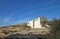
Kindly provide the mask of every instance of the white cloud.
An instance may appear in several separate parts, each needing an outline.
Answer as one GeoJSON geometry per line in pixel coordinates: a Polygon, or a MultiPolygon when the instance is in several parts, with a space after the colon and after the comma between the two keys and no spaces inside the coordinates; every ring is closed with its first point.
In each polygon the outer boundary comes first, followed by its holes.
{"type": "Polygon", "coordinates": [[[0,20],[1,22],[1,18],[0,16],[0,20]]]}
{"type": "Polygon", "coordinates": [[[19,19],[14,22],[14,24],[18,24],[25,23],[30,20],[30,17],[27,18],[19,19]]]}
{"type": "Polygon", "coordinates": [[[11,17],[5,17],[7,18],[3,18],[3,23],[8,23],[11,19],[11,17]]]}
{"type": "Polygon", "coordinates": [[[56,6],[45,7],[47,8],[43,8],[39,11],[47,10],[55,8],[60,7],[60,5],[54,5],[56,6]]]}

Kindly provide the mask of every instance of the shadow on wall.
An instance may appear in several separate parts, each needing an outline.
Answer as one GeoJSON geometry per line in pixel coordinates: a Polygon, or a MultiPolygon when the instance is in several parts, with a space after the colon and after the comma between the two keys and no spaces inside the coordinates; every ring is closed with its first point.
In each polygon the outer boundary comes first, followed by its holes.
{"type": "Polygon", "coordinates": [[[46,39],[46,35],[38,34],[13,34],[8,36],[7,36],[2,39],[46,39]]]}

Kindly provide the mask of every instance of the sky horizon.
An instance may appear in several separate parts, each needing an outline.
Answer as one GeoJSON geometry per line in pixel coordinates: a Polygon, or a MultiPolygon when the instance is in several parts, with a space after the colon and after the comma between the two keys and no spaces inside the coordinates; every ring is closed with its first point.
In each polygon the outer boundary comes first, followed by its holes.
{"type": "Polygon", "coordinates": [[[24,23],[30,20],[43,16],[43,15],[47,17],[48,20],[52,20],[54,18],[60,18],[60,0],[0,0],[0,27],[8,25],[11,25],[24,23]]]}

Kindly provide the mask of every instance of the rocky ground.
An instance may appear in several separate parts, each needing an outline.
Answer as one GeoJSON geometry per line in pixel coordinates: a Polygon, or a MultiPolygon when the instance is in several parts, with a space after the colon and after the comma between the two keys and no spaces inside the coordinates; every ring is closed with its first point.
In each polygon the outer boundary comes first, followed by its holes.
{"type": "Polygon", "coordinates": [[[8,36],[14,34],[40,34],[44,35],[49,34],[49,29],[47,28],[37,28],[39,29],[35,28],[31,28],[25,25],[14,25],[16,26],[4,27],[0,28],[0,38],[2,38],[6,36],[8,36]]]}

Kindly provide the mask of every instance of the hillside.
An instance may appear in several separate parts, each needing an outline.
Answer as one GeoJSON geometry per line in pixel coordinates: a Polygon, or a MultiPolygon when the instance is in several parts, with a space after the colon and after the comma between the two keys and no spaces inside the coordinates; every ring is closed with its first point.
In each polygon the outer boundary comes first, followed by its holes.
{"type": "Polygon", "coordinates": [[[2,38],[6,36],[8,36],[14,34],[48,34],[49,32],[49,30],[45,28],[42,28],[34,29],[30,27],[25,24],[18,24],[20,25],[16,25],[8,26],[0,28],[0,37],[2,38]]]}
{"type": "Polygon", "coordinates": [[[20,24],[14,25],[3,27],[0,28],[0,38],[2,38],[6,36],[8,36],[6,37],[13,35],[14,37],[17,33],[18,34],[18,38],[22,33],[22,35],[26,34],[27,35],[28,33],[29,37],[31,33],[32,36],[36,34],[40,35],[38,34],[46,35],[47,39],[60,39],[60,19],[56,19],[48,22],[48,24],[52,27],[48,28],[37,28],[39,29],[35,28],[32,28],[28,26],[25,24],[20,24]]]}
{"type": "Polygon", "coordinates": [[[2,27],[0,29],[0,37],[6,36],[6,35],[15,33],[20,31],[21,30],[30,29],[30,27],[28,26],[25,25],[27,24],[20,24],[18,25],[14,25],[2,27]]]}

